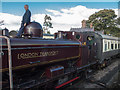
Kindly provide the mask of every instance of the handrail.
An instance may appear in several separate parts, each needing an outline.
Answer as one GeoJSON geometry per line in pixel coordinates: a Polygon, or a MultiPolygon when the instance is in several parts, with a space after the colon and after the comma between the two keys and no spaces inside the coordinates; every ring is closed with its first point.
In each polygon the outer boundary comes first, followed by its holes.
{"type": "Polygon", "coordinates": [[[13,82],[12,69],[12,62],[11,49],[10,39],[6,36],[0,36],[0,38],[3,38],[7,40],[8,49],[8,53],[9,65],[9,73],[10,85],[10,89],[13,89],[13,82]]]}

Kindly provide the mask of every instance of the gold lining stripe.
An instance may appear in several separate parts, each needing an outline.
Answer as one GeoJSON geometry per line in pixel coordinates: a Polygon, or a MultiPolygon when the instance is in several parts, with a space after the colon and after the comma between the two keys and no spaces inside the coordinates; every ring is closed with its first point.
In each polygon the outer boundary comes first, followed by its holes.
{"type": "MultiPolygon", "coordinates": [[[[45,64],[56,62],[61,61],[67,60],[80,57],[80,55],[76,56],[68,58],[59,59],[55,60],[42,62],[35,64],[28,64],[15,67],[12,68],[12,70],[14,70],[24,68],[35,66],[45,64]]],[[[4,68],[6,69],[0,69],[0,72],[3,72],[8,71],[8,68],[4,68]]]]}
{"type": "MultiPolygon", "coordinates": [[[[47,46],[52,45],[80,45],[78,44],[31,44],[36,46],[37,45],[49,45],[47,46]]],[[[14,46],[32,46],[30,44],[26,45],[27,44],[21,44],[19,45],[11,45],[14,46]]],[[[6,45],[1,45],[4,46],[8,46],[6,45]]]]}

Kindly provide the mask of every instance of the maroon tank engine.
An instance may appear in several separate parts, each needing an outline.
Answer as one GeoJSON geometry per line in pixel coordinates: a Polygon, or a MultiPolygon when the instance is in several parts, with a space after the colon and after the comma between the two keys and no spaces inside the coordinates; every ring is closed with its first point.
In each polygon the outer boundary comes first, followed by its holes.
{"type": "MultiPolygon", "coordinates": [[[[63,78],[65,78],[64,75],[69,74],[70,74],[70,68],[73,66],[77,66],[76,62],[77,63],[80,57],[81,48],[80,47],[80,42],[71,40],[57,39],[49,39],[51,40],[46,39],[42,39],[43,33],[42,27],[39,23],[35,22],[32,22],[25,27],[24,32],[21,38],[9,38],[11,49],[11,57],[12,67],[13,87],[20,88],[22,88],[31,87],[26,85],[28,85],[28,83],[33,83],[31,84],[29,85],[35,84],[32,86],[37,85],[38,85],[38,82],[41,86],[42,84],[44,85],[47,80],[51,81],[57,77],[59,77],[62,75],[63,78]],[[35,83],[31,81],[35,81],[37,83],[35,83]]],[[[8,49],[8,45],[5,38],[3,38],[0,42],[3,45],[0,45],[1,48],[2,46],[2,67],[0,68],[0,72],[2,72],[3,82],[6,82],[2,84],[4,88],[5,87],[9,87],[9,59],[8,57],[9,53],[8,49]]],[[[59,82],[55,85],[58,85],[63,82],[59,82]]],[[[1,36],[5,36],[7,35],[3,35],[1,36]]],[[[72,69],[75,70],[75,68],[72,69]]]]}

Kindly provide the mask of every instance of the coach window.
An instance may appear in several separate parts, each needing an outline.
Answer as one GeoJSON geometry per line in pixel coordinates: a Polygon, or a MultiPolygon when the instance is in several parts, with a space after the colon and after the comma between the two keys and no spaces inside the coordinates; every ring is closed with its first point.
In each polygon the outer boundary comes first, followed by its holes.
{"type": "Polygon", "coordinates": [[[118,49],[120,49],[120,44],[118,44],[118,49]]]}
{"type": "Polygon", "coordinates": [[[105,44],[105,51],[107,51],[107,44],[105,44]]]}
{"type": "Polygon", "coordinates": [[[114,44],[112,42],[111,47],[112,50],[114,48],[114,44]]]}
{"type": "Polygon", "coordinates": [[[110,42],[108,42],[108,49],[110,49],[110,42]]]}
{"type": "Polygon", "coordinates": [[[115,44],[115,49],[117,49],[117,44],[115,44]]]}

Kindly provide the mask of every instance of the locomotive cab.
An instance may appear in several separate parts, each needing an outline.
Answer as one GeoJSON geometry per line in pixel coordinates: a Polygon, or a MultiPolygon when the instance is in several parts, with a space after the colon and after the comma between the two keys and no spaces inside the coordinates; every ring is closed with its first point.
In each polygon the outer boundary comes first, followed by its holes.
{"type": "Polygon", "coordinates": [[[60,39],[65,39],[73,41],[78,41],[80,44],[80,48],[82,49],[82,53],[81,58],[84,59],[84,63],[83,61],[82,65],[85,65],[93,62],[94,63],[97,57],[96,54],[97,48],[97,44],[96,43],[97,39],[94,38],[96,37],[94,33],[95,32],[91,32],[87,31],[89,32],[83,31],[79,32],[81,31],[58,31],[60,32],[56,33],[56,36],[60,39]]]}

